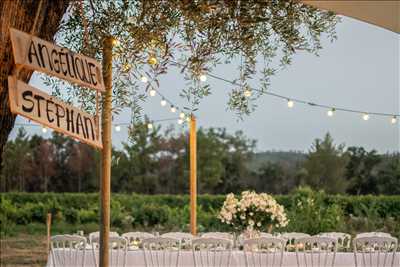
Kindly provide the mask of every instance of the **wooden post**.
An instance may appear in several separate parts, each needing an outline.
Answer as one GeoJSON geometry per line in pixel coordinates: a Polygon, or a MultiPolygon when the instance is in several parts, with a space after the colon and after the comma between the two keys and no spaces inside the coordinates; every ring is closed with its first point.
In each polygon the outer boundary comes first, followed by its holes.
{"type": "Polygon", "coordinates": [[[190,127],[190,222],[192,236],[197,234],[197,160],[196,156],[197,152],[197,139],[196,118],[191,114],[190,127]]]}
{"type": "Polygon", "coordinates": [[[53,214],[49,213],[47,215],[46,227],[47,225],[47,253],[49,253],[50,249],[51,233],[51,227],[52,215],[53,214]]]}
{"type": "Polygon", "coordinates": [[[100,188],[101,192],[100,232],[100,253],[99,257],[100,267],[109,267],[109,243],[110,221],[110,188],[111,166],[111,149],[112,145],[111,138],[111,127],[112,119],[111,115],[112,103],[112,56],[113,38],[108,37],[103,40],[103,73],[105,89],[105,92],[103,96],[102,119],[102,141],[103,145],[102,156],[102,167],[100,188]]]}

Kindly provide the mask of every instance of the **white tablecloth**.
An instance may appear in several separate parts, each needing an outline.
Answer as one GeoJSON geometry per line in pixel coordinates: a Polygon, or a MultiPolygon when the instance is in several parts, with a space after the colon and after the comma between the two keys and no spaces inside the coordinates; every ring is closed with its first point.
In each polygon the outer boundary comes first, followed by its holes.
{"type": "MultiPolygon", "coordinates": [[[[126,266],[139,267],[145,267],[144,255],[142,250],[137,250],[133,251],[127,251],[127,262],[126,266]]],[[[354,255],[353,253],[338,252],[336,255],[335,266],[338,267],[351,267],[355,266],[354,255]]],[[[180,254],[179,266],[186,267],[194,266],[192,251],[182,250],[180,254]]],[[[245,259],[244,252],[235,250],[236,251],[232,251],[231,267],[245,267],[245,259]]],[[[295,252],[285,252],[283,258],[283,267],[297,267],[296,254],[295,252]]],[[[85,266],[95,266],[94,264],[93,255],[91,250],[86,250],[85,262],[85,266]]],[[[400,252],[395,253],[395,260],[394,267],[400,267],[400,252]]],[[[53,266],[51,256],[49,256],[47,266],[53,266]]],[[[77,257],[82,257],[84,252],[80,251],[77,257]]],[[[374,262],[371,267],[377,267],[376,263],[374,262]]],[[[381,254],[381,266],[383,266],[382,263],[383,258],[381,254]]],[[[226,254],[223,261],[225,264],[225,260],[228,254],[226,254]]],[[[367,265],[370,259],[367,256],[367,265]]],[[[390,266],[387,260],[386,266],[390,266]]],[[[120,265],[122,262],[122,254],[121,256],[120,265]]],[[[115,252],[112,257],[116,257],[115,252]]],[[[115,259],[112,264],[115,265],[115,259]]],[[[310,262],[308,262],[308,266],[310,266],[310,262]]],[[[71,266],[74,264],[66,264],[71,266]]],[[[213,265],[210,263],[210,267],[213,265]]]]}

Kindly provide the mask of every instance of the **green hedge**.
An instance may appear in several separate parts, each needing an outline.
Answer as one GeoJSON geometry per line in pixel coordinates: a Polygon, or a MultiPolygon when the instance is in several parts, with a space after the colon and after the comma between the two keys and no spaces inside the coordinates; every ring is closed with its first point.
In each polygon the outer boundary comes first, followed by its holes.
{"type": "MultiPolygon", "coordinates": [[[[400,196],[357,196],[327,195],[322,192],[314,192],[304,187],[289,195],[276,196],[277,201],[284,206],[291,221],[287,229],[281,230],[308,232],[312,234],[323,231],[331,230],[353,232],[371,230],[379,230],[391,232],[395,235],[400,236],[400,196]],[[312,198],[316,204],[310,206],[306,200],[312,198]]],[[[94,193],[2,193],[0,207],[0,221],[2,228],[14,225],[28,225],[32,223],[44,223],[48,212],[52,212],[55,223],[82,224],[97,224],[99,216],[99,195],[94,193]]],[[[189,219],[189,196],[175,195],[112,194],[111,209],[111,224],[116,228],[125,229],[138,228],[164,230],[187,230],[189,219]]],[[[226,196],[220,195],[199,195],[198,200],[198,219],[200,231],[223,230],[230,230],[226,226],[220,223],[217,218],[218,212],[226,196]]]]}

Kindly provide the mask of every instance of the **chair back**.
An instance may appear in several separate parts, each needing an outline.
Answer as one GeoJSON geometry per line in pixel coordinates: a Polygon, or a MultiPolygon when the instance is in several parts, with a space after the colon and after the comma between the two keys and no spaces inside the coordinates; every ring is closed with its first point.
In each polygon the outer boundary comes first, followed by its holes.
{"type": "MultiPolygon", "coordinates": [[[[89,243],[92,243],[92,240],[95,239],[99,239],[100,237],[100,232],[98,231],[90,233],[89,233],[88,237],[89,243]]],[[[112,237],[117,237],[120,235],[116,232],[109,232],[109,236],[112,237]]]]}
{"type": "Polygon", "coordinates": [[[177,239],[181,241],[181,248],[185,248],[186,249],[191,248],[191,242],[194,237],[191,233],[183,232],[169,232],[161,235],[161,237],[165,237],[170,238],[177,239]]]}
{"type": "Polygon", "coordinates": [[[302,266],[321,267],[331,267],[335,266],[335,260],[337,249],[337,241],[335,238],[327,237],[315,236],[310,237],[302,238],[295,240],[296,254],[296,258],[298,267],[302,266]]]}
{"type": "Polygon", "coordinates": [[[347,234],[348,233],[334,232],[326,232],[324,233],[320,233],[318,236],[335,238],[337,240],[338,248],[346,249],[350,249],[351,239],[351,235],[347,234]]]}
{"type": "Polygon", "coordinates": [[[394,267],[395,254],[398,247],[398,241],[395,237],[372,236],[366,237],[358,237],[353,240],[354,260],[355,258],[356,267],[362,266],[364,267],[368,266],[381,267],[394,267]]]}
{"type": "Polygon", "coordinates": [[[79,266],[83,267],[85,264],[86,239],[85,237],[74,235],[58,235],[51,237],[51,245],[50,243],[51,252],[52,266],[56,267],[57,266],[79,266]]]}
{"type": "Polygon", "coordinates": [[[372,237],[376,236],[385,237],[392,237],[391,234],[383,232],[364,232],[366,233],[361,233],[356,235],[356,238],[367,237],[372,237]]]}
{"type": "Polygon", "coordinates": [[[285,248],[286,240],[278,238],[272,237],[258,237],[260,238],[248,239],[243,241],[243,250],[245,258],[246,267],[256,267],[260,266],[267,267],[273,267],[282,266],[283,260],[283,255],[285,248]]]}
{"type": "Polygon", "coordinates": [[[142,242],[143,249],[143,253],[146,267],[177,267],[179,264],[180,255],[181,247],[181,242],[179,239],[166,237],[154,237],[152,238],[144,239],[142,242]]]}
{"type": "Polygon", "coordinates": [[[283,233],[276,236],[287,241],[285,250],[286,249],[288,251],[294,251],[295,249],[295,241],[302,238],[310,237],[310,235],[305,233],[292,232],[288,233],[283,233]]]}
{"type": "MultiPolygon", "coordinates": [[[[125,267],[126,265],[127,249],[127,241],[128,240],[123,237],[117,236],[111,236],[110,234],[109,241],[109,266],[118,267],[125,267]]],[[[99,246],[100,238],[98,237],[93,237],[91,243],[92,249],[92,253],[93,261],[95,265],[95,267],[99,266],[99,250],[100,244],[99,246]]]]}
{"type": "Polygon", "coordinates": [[[193,239],[192,242],[193,259],[195,267],[224,267],[222,266],[229,267],[230,265],[232,253],[233,241],[228,239],[218,238],[211,238],[200,237],[202,238],[193,239]]]}
{"type": "Polygon", "coordinates": [[[265,237],[270,238],[275,237],[272,234],[263,232],[261,232],[260,231],[259,236],[251,237],[245,237],[247,236],[243,233],[237,236],[236,241],[236,247],[240,246],[244,246],[243,245],[244,240],[256,238],[261,237],[265,237]]]}
{"type": "Polygon", "coordinates": [[[128,246],[134,246],[138,248],[140,247],[143,240],[149,238],[151,238],[156,237],[153,234],[145,232],[130,232],[122,234],[122,237],[126,238],[128,241],[128,246]]]}
{"type": "Polygon", "coordinates": [[[203,238],[220,238],[225,239],[234,240],[234,236],[230,233],[224,232],[207,232],[209,233],[204,233],[200,236],[203,238]]]}

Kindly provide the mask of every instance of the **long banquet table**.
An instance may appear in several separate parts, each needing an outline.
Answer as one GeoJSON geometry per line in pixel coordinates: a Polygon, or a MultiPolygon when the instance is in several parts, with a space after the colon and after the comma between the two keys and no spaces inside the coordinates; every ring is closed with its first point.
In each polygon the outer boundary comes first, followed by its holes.
{"type": "MultiPolygon", "coordinates": [[[[145,267],[144,255],[142,250],[131,250],[127,252],[127,262],[126,266],[139,267],[145,267]]],[[[354,254],[350,252],[338,252],[336,254],[335,267],[351,267],[355,266],[354,254]]],[[[181,250],[180,255],[179,266],[186,267],[194,266],[193,255],[191,250],[181,250]]],[[[232,253],[231,262],[230,267],[245,267],[245,257],[243,251],[235,250],[232,253]]],[[[285,252],[283,258],[283,267],[297,267],[296,252],[285,252]]],[[[95,266],[93,258],[92,250],[86,250],[85,261],[85,266],[90,267],[95,266]]],[[[394,267],[400,267],[400,252],[395,252],[394,267]]],[[[226,263],[228,256],[227,252],[222,252],[223,263],[226,263]]],[[[368,263],[370,258],[367,258],[367,264],[365,267],[377,266],[375,260],[371,266],[368,263]]],[[[46,266],[53,266],[51,257],[50,255],[46,266]]],[[[79,251],[78,257],[83,257],[83,252],[79,251]]],[[[113,260],[111,266],[115,266],[115,260],[113,260]]],[[[391,266],[388,262],[385,266],[391,266]]],[[[115,253],[111,257],[116,257],[115,253]]],[[[210,262],[210,267],[213,266],[210,262]]],[[[120,264],[122,262],[120,257],[120,264]]],[[[383,258],[381,254],[382,260],[383,258]]],[[[69,265],[73,264],[66,264],[69,265]]]]}

